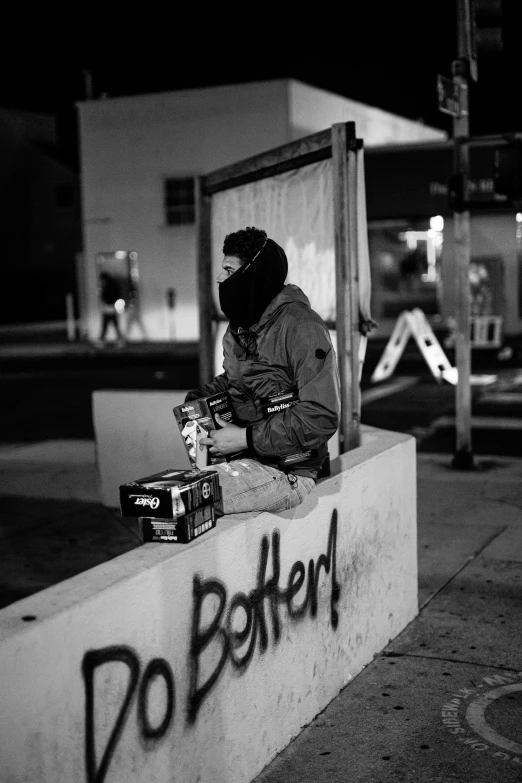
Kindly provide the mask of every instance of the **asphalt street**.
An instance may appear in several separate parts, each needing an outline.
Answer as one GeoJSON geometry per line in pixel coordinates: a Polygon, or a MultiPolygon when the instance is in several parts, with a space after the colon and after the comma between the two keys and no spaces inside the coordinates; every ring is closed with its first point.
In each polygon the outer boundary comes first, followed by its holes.
{"type": "MultiPolygon", "coordinates": [[[[120,349],[65,346],[62,352],[14,350],[0,354],[2,381],[0,388],[0,405],[7,414],[0,420],[0,443],[24,443],[56,438],[93,438],[91,395],[95,389],[184,389],[197,387],[198,369],[196,346],[138,345],[120,349]]],[[[419,451],[451,454],[455,444],[455,388],[447,383],[437,383],[415,346],[407,349],[391,378],[378,384],[371,383],[371,375],[382,353],[382,344],[370,346],[362,377],[362,422],[373,426],[414,434],[419,451]]],[[[472,369],[476,382],[472,387],[473,451],[478,455],[522,456],[522,369],[517,361],[501,362],[493,352],[474,355],[472,369]]]]}

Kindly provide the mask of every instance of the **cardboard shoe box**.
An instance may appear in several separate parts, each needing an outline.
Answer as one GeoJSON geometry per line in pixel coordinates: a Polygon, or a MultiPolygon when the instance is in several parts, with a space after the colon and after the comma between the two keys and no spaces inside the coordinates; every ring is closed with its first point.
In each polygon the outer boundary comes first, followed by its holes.
{"type": "Polygon", "coordinates": [[[122,516],[155,518],[162,519],[177,519],[185,516],[202,507],[214,507],[218,516],[222,515],[221,490],[217,472],[209,470],[183,470],[169,469],[120,486],[120,509],[122,516]]]}
{"type": "Polygon", "coordinates": [[[221,428],[216,419],[216,413],[227,422],[236,423],[234,410],[228,391],[190,401],[174,407],[173,412],[184,442],[192,467],[202,468],[238,457],[242,452],[225,456],[217,456],[211,453],[208,446],[200,443],[202,439],[208,437],[209,431],[221,428]]]}
{"type": "Polygon", "coordinates": [[[216,512],[214,506],[208,504],[178,519],[162,519],[146,517],[139,517],[139,526],[143,542],[187,543],[216,527],[216,512]]]}

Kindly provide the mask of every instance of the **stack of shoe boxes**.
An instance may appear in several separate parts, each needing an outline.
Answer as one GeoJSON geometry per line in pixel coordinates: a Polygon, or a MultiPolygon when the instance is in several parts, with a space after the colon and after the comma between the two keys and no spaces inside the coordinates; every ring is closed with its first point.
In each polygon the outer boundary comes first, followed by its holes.
{"type": "Polygon", "coordinates": [[[138,517],[143,542],[188,543],[216,526],[216,520],[222,513],[221,491],[217,472],[210,470],[184,470],[169,469],[159,473],[145,477],[120,486],[120,508],[122,516],[138,517]]]}

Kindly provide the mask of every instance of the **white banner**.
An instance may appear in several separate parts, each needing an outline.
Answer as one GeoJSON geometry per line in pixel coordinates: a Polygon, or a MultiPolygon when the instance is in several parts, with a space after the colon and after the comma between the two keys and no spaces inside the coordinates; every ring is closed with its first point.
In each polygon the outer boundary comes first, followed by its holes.
{"type": "MultiPolygon", "coordinates": [[[[223,242],[227,234],[252,226],[262,229],[285,250],[289,265],[287,282],[297,284],[309,298],[313,309],[326,321],[335,321],[335,265],[334,240],[332,163],[330,159],[281,174],[217,193],[212,198],[211,220],[213,281],[214,299],[218,302],[216,278],[221,268],[223,242]]],[[[371,288],[366,215],[363,150],[358,153],[358,252],[361,311],[364,318],[370,318],[370,298],[371,288]]]]}

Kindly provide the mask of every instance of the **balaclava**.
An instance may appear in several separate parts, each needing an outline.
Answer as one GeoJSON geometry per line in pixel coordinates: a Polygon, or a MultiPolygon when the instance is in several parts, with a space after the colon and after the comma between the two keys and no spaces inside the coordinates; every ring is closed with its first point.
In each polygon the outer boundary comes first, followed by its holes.
{"type": "Polygon", "coordinates": [[[285,252],[275,241],[268,239],[252,260],[246,262],[227,279],[219,285],[219,294],[220,306],[224,314],[231,322],[234,327],[241,327],[246,330],[259,321],[263,313],[274,298],[283,288],[288,271],[288,264],[285,252]]]}

